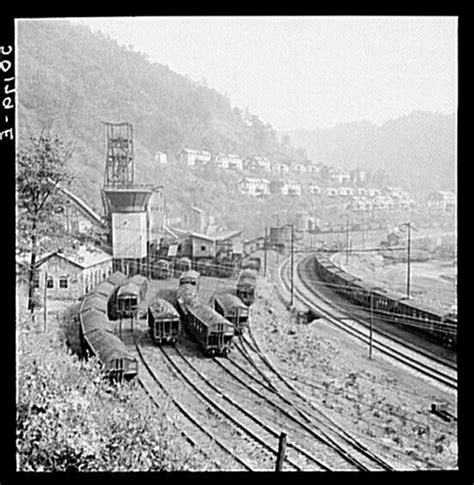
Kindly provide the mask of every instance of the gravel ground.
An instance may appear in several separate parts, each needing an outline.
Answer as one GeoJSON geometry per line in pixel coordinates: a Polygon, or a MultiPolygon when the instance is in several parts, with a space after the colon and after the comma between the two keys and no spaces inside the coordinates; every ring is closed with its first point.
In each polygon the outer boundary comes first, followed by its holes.
{"type": "MultiPolygon", "coordinates": [[[[267,278],[259,277],[256,301],[251,308],[253,333],[263,350],[279,370],[302,392],[333,419],[374,451],[386,459],[398,470],[457,470],[457,422],[446,422],[430,412],[431,403],[447,403],[449,412],[456,414],[456,396],[442,391],[427,382],[380,358],[375,354],[369,361],[367,349],[321,319],[308,324],[297,324],[279,298],[277,289],[271,279],[276,272],[276,255],[271,251],[267,255],[267,278]]],[[[203,301],[207,301],[215,291],[235,291],[235,280],[230,280],[203,277],[201,281],[200,293],[203,301]]],[[[152,281],[151,291],[169,297],[177,286],[177,280],[152,281]]]]}
{"type": "MultiPolygon", "coordinates": [[[[371,361],[368,357],[368,349],[322,319],[306,324],[297,324],[278,297],[277,289],[271,281],[260,277],[257,297],[252,309],[252,326],[255,337],[272,362],[303,392],[309,396],[342,426],[358,437],[364,443],[392,463],[397,469],[440,470],[457,468],[457,422],[446,422],[430,413],[431,404],[437,402],[447,403],[449,411],[456,415],[456,395],[442,391],[427,382],[380,358],[375,353],[371,361]]],[[[267,255],[268,273],[274,275],[276,259],[272,253],[267,255]]]]}

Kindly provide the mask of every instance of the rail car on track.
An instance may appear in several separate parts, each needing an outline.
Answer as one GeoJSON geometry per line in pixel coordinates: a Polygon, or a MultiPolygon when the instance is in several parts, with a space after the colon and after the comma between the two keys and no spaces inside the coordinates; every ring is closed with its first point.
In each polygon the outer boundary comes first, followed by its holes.
{"type": "Polygon", "coordinates": [[[235,335],[242,335],[244,330],[249,327],[249,308],[237,296],[230,293],[214,294],[211,301],[214,309],[234,325],[234,329],[235,335]]]}
{"type": "Polygon", "coordinates": [[[181,286],[182,285],[189,284],[196,287],[197,288],[199,287],[199,283],[200,273],[194,270],[190,270],[185,272],[180,276],[179,281],[179,285],[181,286]]]}
{"type": "Polygon", "coordinates": [[[182,273],[192,270],[192,263],[190,259],[186,257],[182,257],[177,260],[175,264],[175,271],[179,277],[182,273]]]}
{"type": "Polygon", "coordinates": [[[109,277],[108,285],[100,284],[89,293],[85,295],[77,308],[77,315],[83,347],[87,355],[96,355],[106,376],[112,380],[132,379],[138,374],[138,364],[136,360],[129,352],[123,343],[114,333],[114,326],[108,317],[107,310],[110,298],[112,298],[116,288],[110,281],[118,281],[122,278],[118,275],[114,278],[109,277]]]}
{"type": "Polygon", "coordinates": [[[241,265],[241,269],[252,269],[256,271],[257,272],[259,272],[261,267],[261,261],[259,257],[254,257],[250,256],[252,257],[247,257],[243,260],[241,265]]]}
{"type": "Polygon", "coordinates": [[[147,279],[140,275],[135,275],[135,276],[125,281],[117,290],[115,300],[116,310],[116,314],[118,317],[127,318],[136,317],[138,313],[139,308],[146,296],[147,286],[147,279]]]}
{"type": "Polygon", "coordinates": [[[457,342],[457,317],[449,313],[444,313],[421,303],[406,298],[406,296],[364,281],[344,271],[335,265],[325,256],[319,255],[314,257],[314,272],[332,288],[354,302],[366,308],[370,308],[383,319],[392,323],[409,328],[413,332],[427,336],[447,346],[455,346],[457,342]]]}
{"type": "Polygon", "coordinates": [[[181,328],[180,315],[172,304],[168,301],[157,297],[150,305],[147,312],[149,331],[151,339],[157,344],[168,343],[175,344],[178,340],[181,328]]]}
{"type": "Polygon", "coordinates": [[[239,298],[248,306],[252,305],[255,299],[255,295],[257,276],[255,271],[250,269],[245,269],[240,272],[236,287],[236,293],[239,298]]]}
{"type": "Polygon", "coordinates": [[[178,287],[177,294],[177,302],[183,323],[187,330],[194,338],[198,343],[206,355],[213,355],[226,356],[231,350],[232,339],[234,335],[234,327],[229,321],[210,307],[200,302],[197,295],[197,288],[194,284],[183,283],[178,287]]]}
{"type": "Polygon", "coordinates": [[[151,274],[153,279],[166,279],[170,277],[171,275],[171,271],[170,262],[166,260],[160,259],[154,263],[151,270],[151,274]]]}

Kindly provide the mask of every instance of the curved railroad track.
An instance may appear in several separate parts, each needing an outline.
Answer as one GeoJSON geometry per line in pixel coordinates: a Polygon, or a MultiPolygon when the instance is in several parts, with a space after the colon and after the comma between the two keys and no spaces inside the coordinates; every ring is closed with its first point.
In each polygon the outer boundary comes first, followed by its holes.
{"type": "MultiPolygon", "coordinates": [[[[202,372],[177,348],[159,347],[160,351],[165,357],[171,369],[198,395],[209,405],[215,409],[245,435],[266,451],[272,455],[274,460],[278,453],[277,446],[279,431],[273,426],[269,425],[255,413],[255,409],[251,412],[243,406],[221,388],[219,388],[202,372]]],[[[287,453],[285,457],[285,461],[291,469],[298,471],[309,470],[332,470],[330,468],[309,452],[300,446],[292,443],[288,443],[287,453]]]]}
{"type": "MultiPolygon", "coordinates": [[[[457,378],[456,367],[433,359],[431,355],[423,354],[401,345],[400,340],[395,341],[387,334],[382,335],[374,330],[372,342],[373,348],[396,361],[443,386],[452,391],[457,389],[457,378]]],[[[361,320],[345,314],[342,310],[334,308],[334,304],[315,293],[314,289],[304,280],[305,274],[301,268],[310,256],[308,256],[297,262],[294,280],[294,295],[304,306],[313,310],[334,325],[360,340],[368,345],[370,341],[370,337],[368,333],[368,323],[361,320]]],[[[287,293],[291,290],[287,268],[289,260],[285,260],[278,269],[278,278],[287,293]]]]}
{"type": "MultiPolygon", "coordinates": [[[[249,326],[249,339],[242,337],[238,349],[244,356],[252,359],[251,365],[262,379],[272,382],[265,372],[256,363],[248,354],[252,351],[268,372],[284,385],[285,389],[290,391],[292,396],[296,396],[297,400],[289,398],[273,384],[266,384],[267,390],[278,396],[280,400],[299,416],[290,415],[289,418],[296,424],[306,429],[310,428],[309,432],[317,439],[325,443],[349,463],[364,471],[381,470],[394,471],[393,466],[372,451],[330,419],[323,411],[293,386],[276,368],[261,349],[252,332],[249,326]]],[[[228,360],[251,380],[258,381],[251,373],[246,371],[235,360],[228,360]]]]}
{"type": "MultiPolygon", "coordinates": [[[[223,469],[221,463],[214,458],[209,458],[209,454],[204,451],[202,445],[196,445],[203,442],[203,435],[207,442],[211,443],[224,454],[225,463],[230,458],[233,462],[238,464],[238,469],[243,469],[247,471],[254,471],[254,469],[236,454],[213,433],[195,417],[189,412],[185,408],[180,402],[176,400],[160,381],[152,367],[148,362],[143,353],[138,342],[132,322],[131,323],[131,330],[133,341],[137,356],[150,377],[153,385],[158,387],[163,395],[170,400],[183,417],[194,427],[194,434],[197,429],[200,434],[199,438],[191,438],[191,433],[180,430],[179,431],[190,444],[198,449],[201,454],[208,458],[215,464],[218,469],[223,469]]],[[[151,386],[144,383],[143,377],[139,377],[142,386],[155,405],[159,408],[159,405],[156,399],[152,397],[151,386]]],[[[176,429],[179,429],[176,424],[175,425],[176,429]]]]}

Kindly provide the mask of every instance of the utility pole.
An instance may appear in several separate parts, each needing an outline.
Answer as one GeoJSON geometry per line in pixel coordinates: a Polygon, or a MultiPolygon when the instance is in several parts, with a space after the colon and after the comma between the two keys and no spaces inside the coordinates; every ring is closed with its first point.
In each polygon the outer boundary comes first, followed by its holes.
{"type": "Polygon", "coordinates": [[[372,359],[372,355],[373,337],[373,293],[374,292],[370,291],[370,321],[369,342],[369,359],[372,359]]]}
{"type": "Polygon", "coordinates": [[[346,264],[348,264],[349,258],[349,220],[350,219],[346,218],[346,264]]]}
{"type": "Polygon", "coordinates": [[[279,444],[277,458],[275,471],[278,472],[282,470],[284,458],[285,458],[286,448],[286,438],[287,438],[286,434],[282,432],[280,435],[279,440],[279,444]]]}
{"type": "Polygon", "coordinates": [[[44,311],[44,330],[46,333],[47,321],[47,290],[48,274],[46,270],[45,275],[44,294],[44,299],[43,303],[44,311]]]}
{"type": "Polygon", "coordinates": [[[267,244],[268,246],[267,237],[267,226],[265,226],[265,230],[264,247],[264,277],[266,277],[267,271],[267,244]]]}
{"type": "Polygon", "coordinates": [[[291,291],[290,306],[293,307],[293,303],[294,285],[294,224],[291,224],[291,291]]]}
{"type": "Polygon", "coordinates": [[[408,231],[407,250],[407,297],[409,300],[410,296],[410,256],[411,236],[411,223],[409,222],[407,223],[408,227],[408,231]]]}
{"type": "Polygon", "coordinates": [[[365,249],[365,214],[363,211],[362,216],[362,248],[365,249]]]}

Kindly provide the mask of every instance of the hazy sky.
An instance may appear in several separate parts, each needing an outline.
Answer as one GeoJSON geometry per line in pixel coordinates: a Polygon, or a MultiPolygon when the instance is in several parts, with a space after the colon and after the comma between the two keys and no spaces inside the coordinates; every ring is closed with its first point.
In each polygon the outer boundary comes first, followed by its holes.
{"type": "Polygon", "coordinates": [[[364,119],[379,124],[389,119],[408,114],[414,110],[424,110],[449,114],[457,109],[457,17],[264,17],[128,17],[76,19],[96,30],[100,29],[125,46],[130,44],[137,50],[146,53],[151,61],[158,62],[181,74],[187,74],[194,80],[206,79],[209,86],[230,97],[232,106],[247,107],[265,122],[270,122],[277,130],[326,127],[339,123],[364,119]]]}

